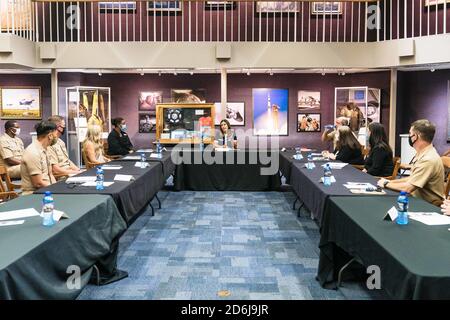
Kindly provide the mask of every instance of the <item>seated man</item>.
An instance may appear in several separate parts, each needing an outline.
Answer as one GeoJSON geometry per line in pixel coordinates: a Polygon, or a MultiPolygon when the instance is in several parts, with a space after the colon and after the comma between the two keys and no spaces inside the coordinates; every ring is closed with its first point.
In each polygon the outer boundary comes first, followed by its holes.
{"type": "Polygon", "coordinates": [[[444,169],[441,158],[433,146],[432,142],[435,132],[435,125],[425,119],[414,121],[409,131],[409,144],[417,151],[412,163],[411,172],[411,176],[396,180],[387,180],[382,178],[378,182],[378,186],[398,191],[406,191],[414,196],[419,197],[437,206],[441,205],[444,199],[444,169]]]}
{"type": "Polygon", "coordinates": [[[33,142],[25,149],[21,166],[22,188],[24,194],[29,194],[40,188],[45,187],[55,182],[54,178],[51,172],[50,164],[47,152],[49,146],[56,144],[57,140],[56,129],[56,124],[46,121],[40,121],[35,127],[37,135],[37,139],[33,142]]]}
{"type": "Polygon", "coordinates": [[[65,143],[59,138],[64,134],[65,130],[65,122],[64,118],[58,115],[54,115],[49,118],[48,121],[54,123],[56,126],[56,135],[58,139],[56,144],[48,147],[48,158],[54,175],[63,176],[80,173],[80,169],[69,159],[68,154],[65,143]]]}
{"type": "Polygon", "coordinates": [[[0,137],[0,164],[6,168],[8,173],[11,178],[16,179],[20,179],[21,175],[20,170],[20,166],[24,150],[24,145],[22,141],[18,136],[20,133],[20,127],[17,121],[13,120],[10,120],[5,123],[5,134],[0,137]]]}
{"type": "Polygon", "coordinates": [[[131,142],[127,133],[126,134],[127,128],[126,123],[124,119],[119,117],[112,120],[113,129],[108,136],[108,155],[115,156],[119,155],[122,156],[133,152],[133,146],[131,142]]]}

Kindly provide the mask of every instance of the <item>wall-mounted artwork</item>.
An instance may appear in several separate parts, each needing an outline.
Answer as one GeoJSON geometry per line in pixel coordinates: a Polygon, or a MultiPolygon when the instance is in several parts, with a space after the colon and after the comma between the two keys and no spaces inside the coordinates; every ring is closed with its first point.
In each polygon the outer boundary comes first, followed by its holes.
{"type": "Polygon", "coordinates": [[[275,2],[271,1],[259,2],[260,1],[256,2],[256,12],[260,13],[288,13],[293,12],[291,13],[299,12],[299,9],[301,4],[298,2],[275,2]]]}
{"type": "Polygon", "coordinates": [[[235,6],[235,2],[233,1],[206,1],[205,4],[205,9],[221,10],[226,9],[233,9],[235,6]]]}
{"type": "Polygon", "coordinates": [[[32,17],[32,5],[24,5],[23,0],[0,0],[0,29],[5,31],[10,30],[29,30],[32,25],[31,21],[32,17]],[[14,29],[13,26],[13,20],[14,22],[14,29]]]}
{"type": "Polygon", "coordinates": [[[288,135],[288,89],[252,89],[253,105],[253,131],[255,135],[288,135]]]}
{"type": "Polygon", "coordinates": [[[147,10],[149,11],[164,12],[174,12],[181,11],[182,9],[182,2],[180,1],[165,1],[155,2],[149,1],[147,4],[147,10]]]}
{"type": "MultiPolygon", "coordinates": [[[[425,0],[424,6],[434,6],[444,4],[446,0],[425,0]]],[[[450,0],[447,0],[446,2],[449,3],[450,3],[450,0]]],[[[447,6],[448,9],[450,6],[448,5],[447,6]]]]}
{"type": "MultiPolygon", "coordinates": [[[[229,121],[231,126],[245,126],[245,106],[244,102],[228,102],[226,112],[225,118],[229,121]]],[[[215,102],[215,125],[220,125],[220,121],[223,120],[221,103],[215,102]]]]}
{"type": "Polygon", "coordinates": [[[321,130],[321,115],[317,113],[312,114],[304,113],[300,113],[298,114],[297,115],[297,132],[320,132],[321,130]]]}
{"type": "Polygon", "coordinates": [[[42,119],[41,91],[41,87],[0,87],[0,113],[2,119],[42,119]]]}
{"type": "Polygon", "coordinates": [[[341,14],[342,12],[342,4],[343,3],[335,1],[337,2],[312,2],[311,5],[311,13],[315,15],[319,15],[323,14],[327,15],[332,14],[341,14]]]}
{"type": "Polygon", "coordinates": [[[447,96],[447,105],[448,109],[447,122],[447,142],[450,142],[450,80],[448,81],[447,96]]]}
{"type": "Polygon", "coordinates": [[[171,92],[172,102],[175,103],[206,103],[206,90],[204,89],[172,89],[171,92]]]}
{"type": "Polygon", "coordinates": [[[99,2],[99,9],[103,11],[110,10],[118,11],[127,10],[135,10],[136,8],[136,2],[134,1],[123,1],[121,2],[99,2]]]}
{"type": "Polygon", "coordinates": [[[138,105],[139,111],[156,111],[156,104],[158,103],[162,103],[163,101],[162,97],[164,92],[160,91],[148,91],[146,92],[140,92],[139,95],[139,103],[138,105]]]}
{"type": "Polygon", "coordinates": [[[301,110],[316,110],[320,109],[320,91],[311,91],[302,90],[298,91],[298,109],[301,110]]]}
{"type": "Polygon", "coordinates": [[[148,133],[155,132],[156,130],[156,111],[154,112],[139,114],[139,133],[148,133]]]}

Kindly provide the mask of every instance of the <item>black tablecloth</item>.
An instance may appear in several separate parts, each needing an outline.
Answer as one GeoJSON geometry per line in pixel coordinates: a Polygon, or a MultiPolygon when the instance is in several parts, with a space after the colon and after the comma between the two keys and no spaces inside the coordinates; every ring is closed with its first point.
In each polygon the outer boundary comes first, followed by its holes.
{"type": "MultiPolygon", "coordinates": [[[[332,173],[337,181],[330,186],[325,186],[319,182],[324,172],[322,165],[325,162],[314,162],[316,166],[314,169],[310,170],[304,167],[305,163],[293,163],[291,174],[291,184],[296,194],[303,203],[312,213],[315,219],[317,219],[320,225],[327,198],[330,196],[362,196],[360,195],[351,193],[350,190],[342,185],[348,182],[368,182],[375,186],[378,179],[355,168],[348,164],[344,168],[332,170],[332,173]]],[[[388,195],[396,195],[396,193],[389,190],[385,190],[388,195]]],[[[372,195],[375,197],[380,197],[380,195],[372,195]]]]}
{"type": "MultiPolygon", "coordinates": [[[[337,271],[346,263],[350,257],[356,257],[367,267],[371,265],[379,266],[381,273],[381,285],[391,297],[398,299],[450,299],[450,233],[447,225],[437,226],[428,226],[410,219],[409,224],[401,226],[391,221],[384,221],[383,217],[390,208],[396,204],[396,197],[331,197],[323,216],[320,244],[320,256],[318,277],[322,285],[337,280],[337,271]]],[[[440,209],[420,199],[410,198],[410,212],[440,212],[440,209]]]]}
{"type": "MultiPolygon", "coordinates": [[[[136,218],[139,213],[146,207],[149,202],[162,187],[164,182],[162,169],[160,162],[151,162],[147,168],[143,169],[135,166],[135,161],[114,161],[109,165],[120,165],[124,167],[119,170],[104,170],[104,182],[113,182],[114,176],[118,174],[134,175],[135,181],[128,182],[116,181],[110,186],[102,190],[96,190],[95,186],[89,187],[68,184],[64,181],[59,182],[44,188],[39,189],[34,193],[43,193],[50,190],[53,194],[104,194],[112,196],[120,212],[127,223],[129,223],[136,218]]],[[[93,168],[77,176],[95,176],[97,168],[93,168]]]]}
{"type": "MultiPolygon", "coordinates": [[[[90,278],[93,271],[93,264],[97,265],[104,275],[111,274],[116,270],[118,239],[125,230],[126,225],[111,197],[99,195],[54,195],[55,208],[66,213],[71,218],[61,220],[52,227],[42,227],[42,218],[38,216],[23,218],[25,222],[21,225],[7,226],[1,227],[0,236],[0,300],[7,299],[73,299],[77,297],[90,278]],[[79,266],[81,273],[80,288],[69,289],[66,282],[73,271],[67,273],[67,268],[72,265],[79,266]]],[[[42,195],[29,195],[13,200],[1,205],[0,210],[0,217],[4,211],[34,208],[39,212],[42,206],[42,195]]]]}
{"type": "MultiPolygon", "coordinates": [[[[167,151],[163,151],[162,153],[162,157],[160,158],[151,157],[151,154],[155,154],[156,153],[146,152],[135,152],[131,154],[127,155],[128,156],[140,156],[141,153],[144,153],[146,157],[146,161],[151,162],[157,162],[161,163],[163,172],[164,181],[166,181],[168,177],[174,174],[175,169],[175,165],[171,158],[171,151],[169,150],[167,151]]],[[[125,159],[126,155],[125,157],[119,160],[120,161],[135,161],[133,162],[140,161],[140,160],[133,159],[133,160],[129,159],[125,159]]]]}
{"type": "Polygon", "coordinates": [[[187,151],[185,150],[179,153],[179,158],[175,159],[176,164],[174,184],[175,190],[224,191],[222,190],[237,191],[259,191],[278,190],[281,185],[281,181],[278,169],[279,156],[278,151],[264,151],[242,150],[222,152],[207,152],[203,153],[193,150],[187,151]],[[210,156],[216,157],[216,162],[210,161],[210,156]],[[185,160],[183,163],[180,158],[185,160]]]}
{"type": "MultiPolygon", "coordinates": [[[[279,161],[280,171],[282,174],[286,179],[286,183],[290,185],[291,177],[292,163],[304,163],[308,162],[307,158],[308,154],[313,153],[319,153],[319,152],[315,150],[310,152],[301,152],[303,159],[298,160],[293,158],[297,151],[293,150],[288,150],[284,151],[281,151],[280,154],[279,161]]],[[[313,162],[321,162],[321,163],[325,162],[325,160],[321,161],[314,160],[316,161],[313,162]]],[[[319,157],[315,155],[314,155],[313,157],[319,157]]]]}

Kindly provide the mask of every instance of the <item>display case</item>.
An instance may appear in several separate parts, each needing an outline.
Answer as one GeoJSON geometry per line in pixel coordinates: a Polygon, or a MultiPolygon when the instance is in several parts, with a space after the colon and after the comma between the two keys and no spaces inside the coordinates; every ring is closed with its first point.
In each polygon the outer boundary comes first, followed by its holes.
{"type": "Polygon", "coordinates": [[[82,166],[81,144],[86,136],[88,125],[100,125],[102,128],[102,138],[106,140],[111,128],[111,124],[110,117],[111,113],[110,106],[110,88],[106,87],[94,87],[79,86],[66,88],[66,102],[67,126],[68,136],[67,145],[69,156],[77,166],[82,166]]]}
{"type": "Polygon", "coordinates": [[[360,87],[339,87],[335,88],[335,107],[334,111],[335,115],[335,120],[339,117],[344,117],[348,119],[350,127],[355,134],[357,134],[359,142],[366,147],[367,143],[367,136],[368,132],[367,127],[372,122],[381,122],[381,89],[371,88],[364,86],[360,87]]]}
{"type": "Polygon", "coordinates": [[[188,143],[195,144],[199,143],[203,134],[203,142],[206,144],[212,143],[214,139],[214,104],[191,104],[163,103],[165,104],[157,104],[156,111],[156,138],[163,144],[169,144],[188,143]]]}

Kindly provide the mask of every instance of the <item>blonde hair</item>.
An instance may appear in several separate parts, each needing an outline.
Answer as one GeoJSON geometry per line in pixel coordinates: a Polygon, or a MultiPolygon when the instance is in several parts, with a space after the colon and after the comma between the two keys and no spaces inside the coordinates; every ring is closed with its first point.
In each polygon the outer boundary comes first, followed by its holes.
{"type": "Polygon", "coordinates": [[[86,137],[84,141],[82,146],[84,151],[87,143],[90,142],[94,145],[95,154],[97,158],[101,155],[103,154],[103,146],[101,136],[102,130],[101,126],[97,125],[91,125],[89,126],[88,127],[86,137]]]}

